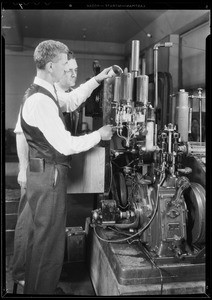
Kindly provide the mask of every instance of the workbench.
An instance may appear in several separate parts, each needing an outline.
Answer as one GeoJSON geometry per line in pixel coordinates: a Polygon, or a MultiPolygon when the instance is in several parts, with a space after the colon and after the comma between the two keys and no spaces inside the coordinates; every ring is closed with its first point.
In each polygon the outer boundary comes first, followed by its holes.
{"type": "MultiPolygon", "coordinates": [[[[183,262],[172,262],[168,264],[159,262],[157,268],[146,259],[139,247],[136,243],[131,244],[127,243],[108,243],[99,239],[95,233],[94,229],[88,224],[87,245],[87,259],[89,264],[90,276],[95,292],[97,296],[154,295],[162,295],[205,294],[205,264],[201,262],[197,263],[183,262]]],[[[112,237],[113,232],[101,229],[97,231],[101,236],[107,239],[112,237]]],[[[119,239],[124,236],[119,235],[119,239]]]]}

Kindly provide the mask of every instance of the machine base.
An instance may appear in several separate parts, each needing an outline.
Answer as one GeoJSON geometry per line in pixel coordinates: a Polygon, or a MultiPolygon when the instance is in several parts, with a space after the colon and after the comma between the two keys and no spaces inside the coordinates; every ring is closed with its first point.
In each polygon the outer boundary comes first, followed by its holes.
{"type": "MultiPolygon", "coordinates": [[[[91,278],[96,294],[102,296],[125,295],[154,295],[201,294],[205,294],[205,263],[198,263],[194,264],[178,262],[179,263],[162,264],[157,263],[158,267],[160,268],[161,272],[146,259],[142,252],[136,244],[122,243],[107,243],[98,239],[93,228],[89,226],[87,241],[87,251],[91,278]]],[[[100,229],[102,232],[101,236],[105,234],[103,229],[100,229]]]]}

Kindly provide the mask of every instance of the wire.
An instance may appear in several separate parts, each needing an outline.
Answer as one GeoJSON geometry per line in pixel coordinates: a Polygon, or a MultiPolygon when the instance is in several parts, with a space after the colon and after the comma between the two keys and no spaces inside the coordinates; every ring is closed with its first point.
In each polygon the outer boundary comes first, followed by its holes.
{"type": "Polygon", "coordinates": [[[108,195],[109,195],[110,191],[111,191],[112,181],[113,174],[112,171],[112,164],[110,160],[109,164],[110,168],[110,182],[108,190],[109,191],[104,193],[108,195]]]}
{"type": "Polygon", "coordinates": [[[121,231],[119,228],[115,227],[116,228],[110,227],[108,227],[109,229],[117,233],[121,233],[120,234],[128,236],[131,235],[131,234],[121,231]]]}
{"type": "MultiPolygon", "coordinates": [[[[139,235],[147,229],[153,220],[155,216],[158,209],[159,199],[159,188],[162,182],[163,182],[163,178],[162,178],[160,183],[158,184],[156,198],[156,205],[155,210],[151,218],[147,224],[140,230],[136,233],[131,235],[130,237],[123,239],[111,240],[107,240],[103,238],[102,238],[97,234],[96,229],[94,226],[94,231],[98,238],[103,241],[110,243],[115,243],[124,242],[129,240],[133,238],[138,235],[139,235]]],[[[100,225],[96,225],[99,226],[100,228],[100,225]]]]}
{"type": "MultiPolygon", "coordinates": [[[[156,206],[153,214],[149,222],[140,230],[136,233],[131,235],[129,233],[123,232],[122,232],[117,228],[107,227],[111,230],[117,233],[119,233],[123,235],[128,235],[128,237],[123,239],[111,240],[107,240],[99,236],[99,235],[96,230],[96,227],[94,227],[94,232],[98,239],[99,239],[102,241],[110,243],[116,243],[123,242],[127,241],[130,245],[131,244],[135,242],[139,242],[140,243],[142,252],[145,254],[155,268],[159,271],[160,275],[161,289],[161,296],[163,292],[163,277],[161,269],[158,266],[153,259],[150,254],[147,250],[142,244],[139,238],[135,240],[135,239],[131,241],[129,240],[131,239],[142,233],[151,223],[155,216],[158,209],[159,199],[159,189],[162,184],[164,181],[165,177],[165,173],[164,173],[162,174],[161,175],[161,179],[157,187],[156,202],[156,206]]],[[[104,226],[100,226],[98,227],[102,227],[104,226]]]]}
{"type": "Polygon", "coordinates": [[[144,247],[139,239],[140,247],[141,245],[141,250],[148,258],[154,267],[158,270],[160,274],[161,288],[161,296],[163,292],[163,277],[162,272],[161,270],[155,262],[153,258],[151,256],[147,249],[146,250],[145,245],[144,247]]]}

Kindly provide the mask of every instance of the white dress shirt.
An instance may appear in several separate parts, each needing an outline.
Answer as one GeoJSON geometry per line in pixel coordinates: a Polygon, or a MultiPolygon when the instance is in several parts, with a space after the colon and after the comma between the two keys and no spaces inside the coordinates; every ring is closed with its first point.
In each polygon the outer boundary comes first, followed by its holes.
{"type": "MultiPolygon", "coordinates": [[[[23,117],[26,123],[32,126],[38,127],[50,144],[59,152],[65,155],[70,155],[86,151],[98,144],[101,139],[99,132],[95,131],[89,134],[77,137],[71,135],[69,131],[67,131],[61,119],[58,115],[58,107],[49,97],[41,93],[37,93],[30,96],[25,102],[23,109],[23,117]]],[[[94,77],[88,81],[69,93],[66,93],[56,84],[58,100],[63,112],[68,112],[73,111],[89,97],[94,89],[99,86],[94,77]]],[[[56,98],[53,85],[35,76],[34,83],[40,85],[46,89],[56,98]]],[[[20,114],[19,114],[17,123],[14,132],[23,132],[20,123],[20,114]]]]}

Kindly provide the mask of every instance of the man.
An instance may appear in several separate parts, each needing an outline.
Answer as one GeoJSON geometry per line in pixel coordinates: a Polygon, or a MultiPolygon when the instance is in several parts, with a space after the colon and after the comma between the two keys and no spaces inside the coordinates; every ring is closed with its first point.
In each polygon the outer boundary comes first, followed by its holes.
{"type": "Polygon", "coordinates": [[[98,144],[100,140],[110,140],[112,136],[112,128],[109,126],[103,126],[98,130],[90,134],[79,137],[73,137],[65,128],[62,111],[71,111],[77,108],[104,79],[109,77],[108,73],[111,68],[105,69],[97,76],[70,93],[66,93],[58,91],[58,102],[54,83],[60,80],[68,69],[67,57],[68,49],[64,44],[50,40],[40,43],[36,48],[34,54],[34,59],[37,70],[37,75],[32,86],[27,91],[20,115],[21,126],[29,146],[29,158],[27,172],[27,177],[26,194],[27,202],[20,214],[18,218],[15,232],[14,251],[14,262],[16,250],[20,245],[19,241],[24,239],[23,234],[27,234],[23,227],[27,227],[28,244],[27,245],[25,271],[24,278],[15,278],[13,269],[13,276],[16,281],[25,279],[24,294],[54,294],[59,280],[63,262],[65,241],[67,172],[71,154],[77,153],[88,150],[98,144]]]}
{"type": "MultiPolygon", "coordinates": [[[[16,138],[17,152],[19,160],[19,171],[17,179],[21,189],[21,194],[18,211],[18,217],[23,209],[27,201],[26,196],[26,172],[28,164],[28,145],[24,134],[23,133],[20,122],[20,114],[19,114],[17,123],[14,131],[16,134],[16,138]]],[[[15,247],[15,252],[13,258],[13,275],[14,279],[19,281],[19,284],[23,285],[25,280],[21,280],[24,278],[25,268],[26,252],[27,238],[28,238],[27,234],[23,234],[15,243],[19,245],[15,247]]],[[[55,83],[56,90],[66,92],[71,91],[73,86],[75,86],[77,77],[78,66],[75,58],[73,52],[69,51],[68,56],[68,68],[62,77],[59,82],[55,83]]],[[[67,128],[74,132],[71,127],[70,121],[71,113],[65,113],[64,114],[67,128]]],[[[28,228],[27,227],[28,218],[25,218],[25,223],[22,227],[28,228]]],[[[72,112],[75,113],[75,120],[79,113],[76,111],[72,112]]],[[[80,96],[80,90],[79,93],[80,96]]]]}
{"type": "MultiPolygon", "coordinates": [[[[19,114],[17,123],[14,131],[16,134],[16,140],[19,162],[19,171],[17,180],[21,188],[21,199],[24,198],[24,200],[20,201],[19,209],[18,211],[18,215],[19,215],[25,205],[26,199],[25,200],[26,178],[26,171],[28,164],[28,145],[27,143],[21,127],[20,120],[20,114],[19,114]]],[[[77,77],[78,66],[75,58],[73,52],[69,51],[68,56],[68,68],[64,75],[62,77],[59,82],[55,83],[56,90],[65,91],[63,92],[70,91],[71,91],[73,86],[75,86],[77,77]]],[[[70,113],[68,113],[64,112],[65,117],[67,116],[66,124],[68,127],[69,123],[70,113]]]]}
{"type": "MultiPolygon", "coordinates": [[[[16,134],[16,140],[17,152],[19,160],[19,171],[17,179],[21,189],[21,195],[19,203],[18,212],[18,216],[20,215],[27,202],[26,193],[26,172],[28,164],[28,145],[24,134],[21,127],[20,115],[19,113],[17,123],[14,131],[16,134]]],[[[18,281],[20,285],[24,286],[25,269],[26,253],[26,249],[28,240],[28,236],[25,232],[21,235],[19,234],[18,238],[15,239],[15,246],[13,260],[13,278],[18,281]]],[[[78,65],[75,58],[73,52],[69,51],[68,56],[68,66],[67,70],[62,77],[59,82],[55,83],[56,89],[64,92],[71,91],[76,82],[78,65]]],[[[28,225],[28,217],[23,218],[21,226],[27,231],[28,225]]],[[[64,113],[67,128],[70,123],[70,113],[64,113]]]]}
{"type": "MultiPolygon", "coordinates": [[[[68,70],[63,76],[59,82],[55,83],[56,90],[59,91],[66,91],[64,92],[72,91],[74,86],[75,86],[78,72],[78,66],[73,52],[70,51],[68,54],[68,70]]],[[[67,129],[68,130],[73,134],[71,135],[76,135],[79,121],[80,112],[80,108],[79,108],[74,111],[69,113],[65,112],[63,114],[64,116],[67,129]]]]}

